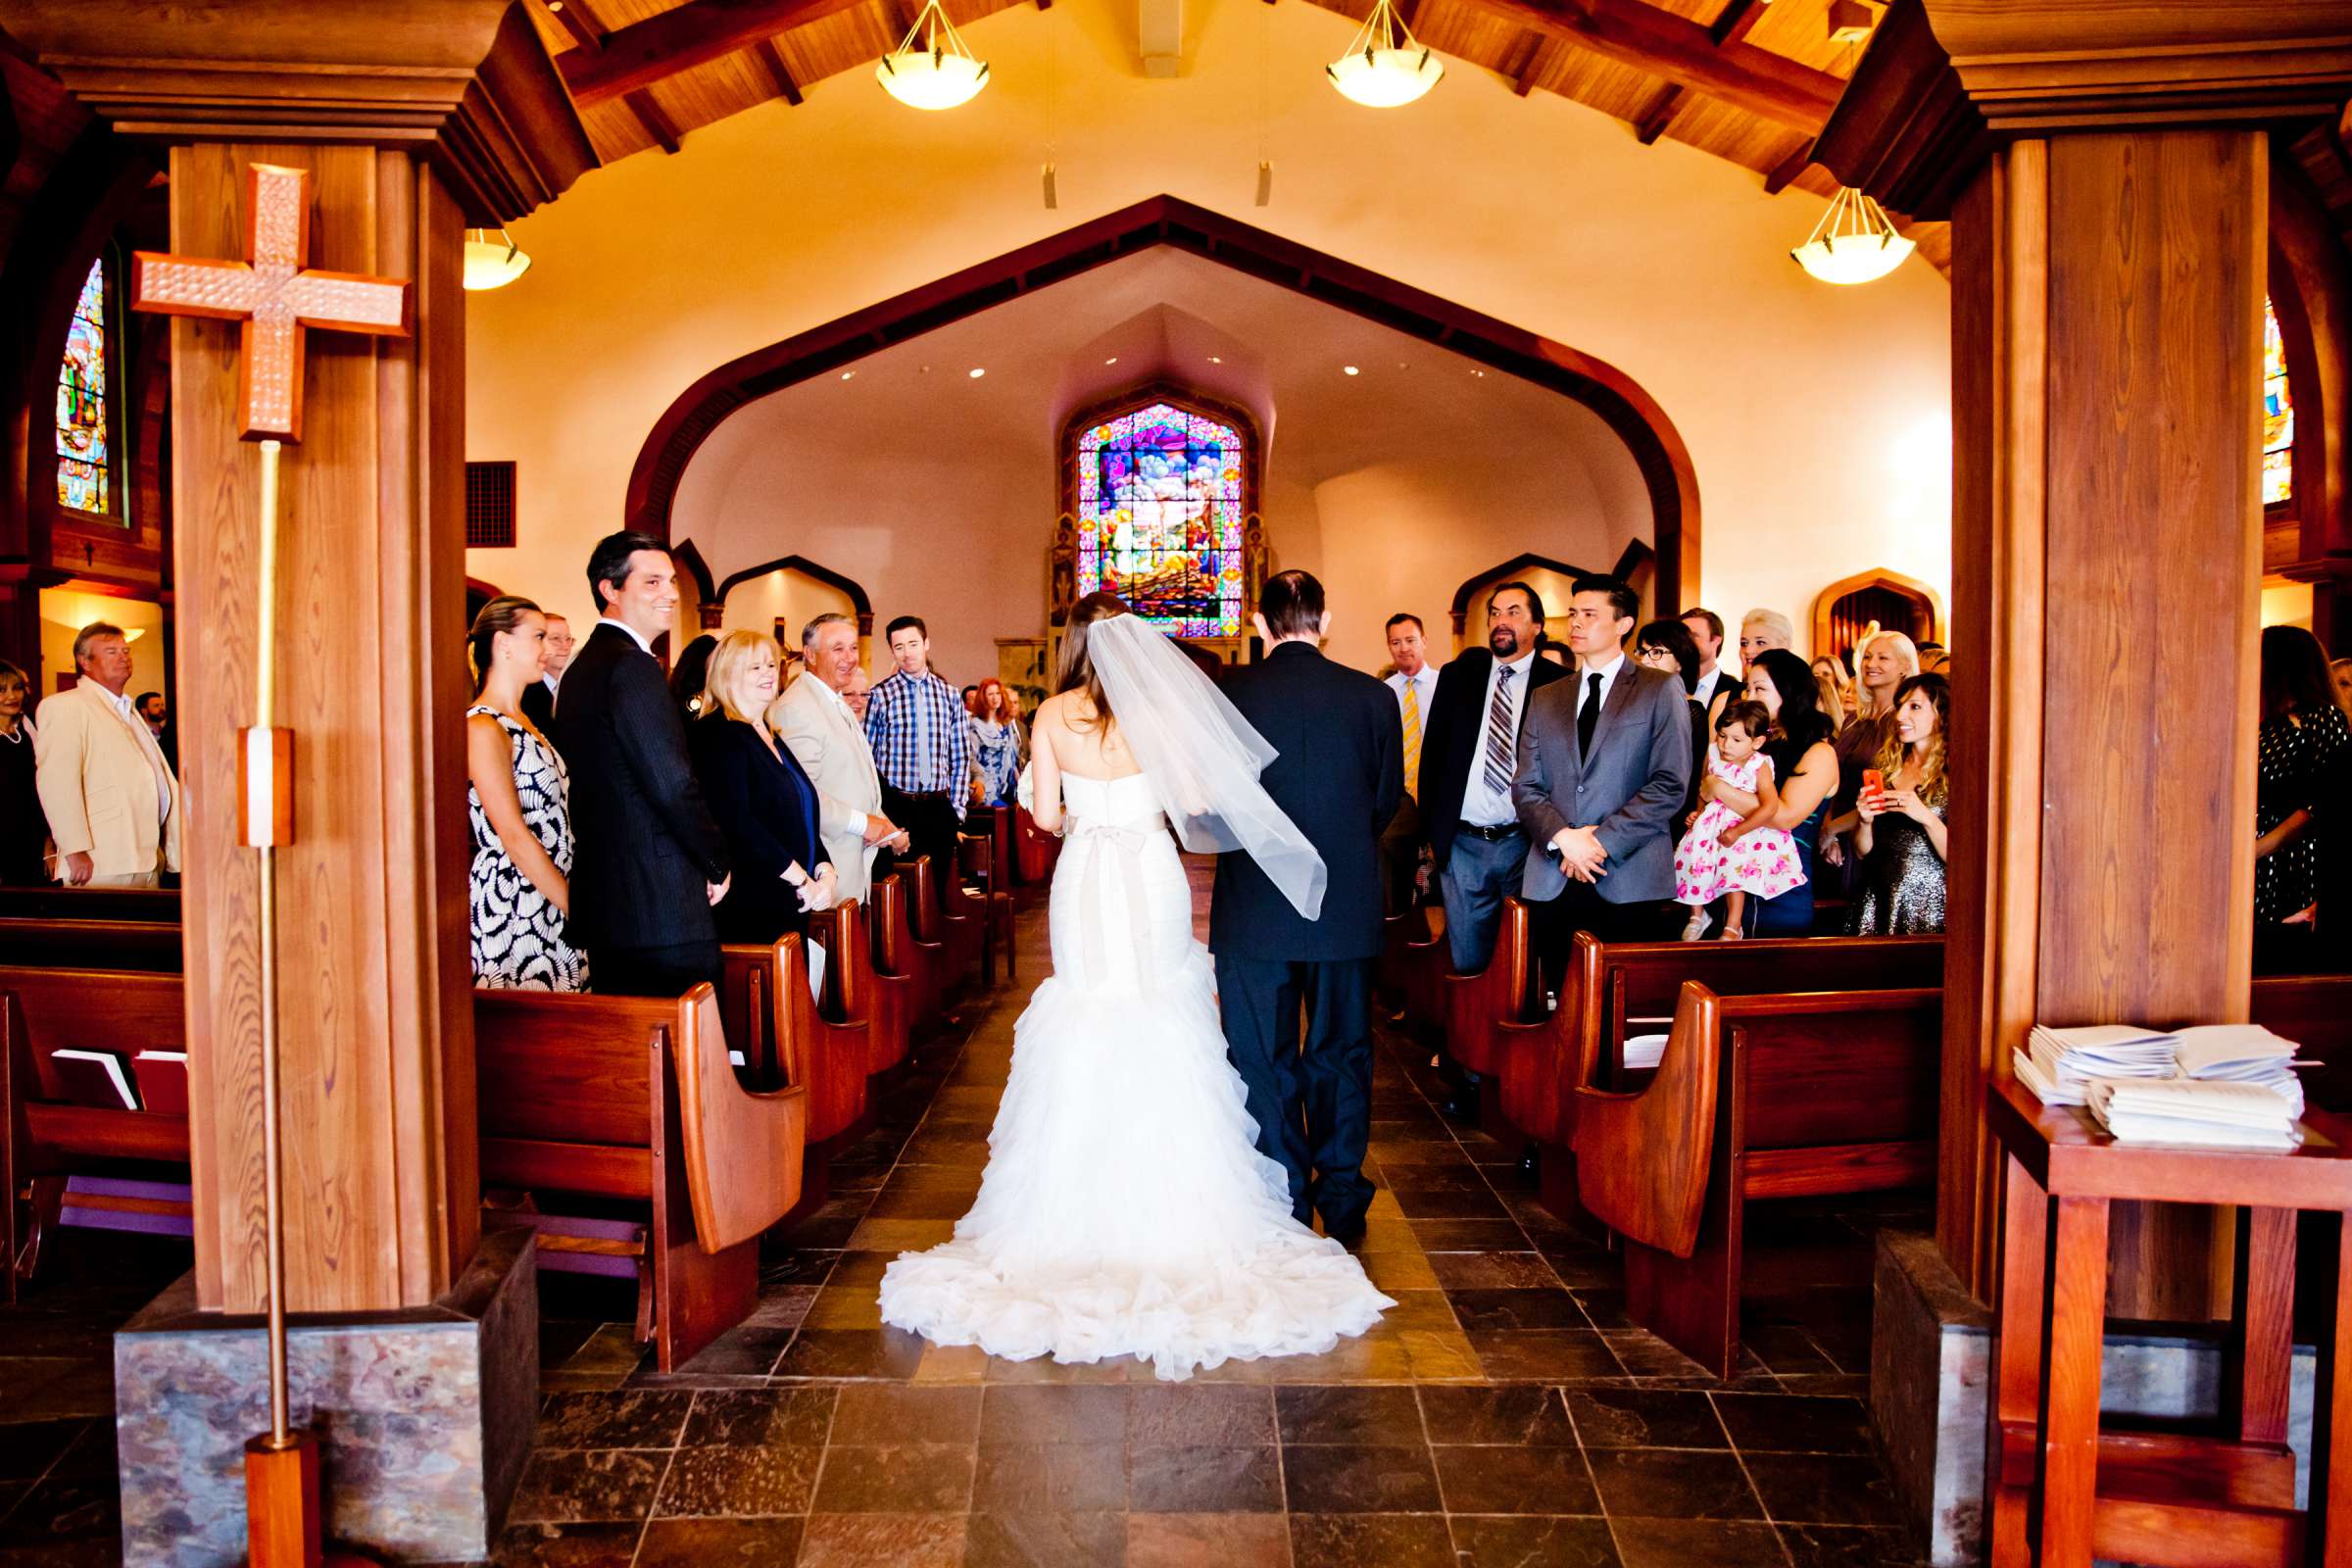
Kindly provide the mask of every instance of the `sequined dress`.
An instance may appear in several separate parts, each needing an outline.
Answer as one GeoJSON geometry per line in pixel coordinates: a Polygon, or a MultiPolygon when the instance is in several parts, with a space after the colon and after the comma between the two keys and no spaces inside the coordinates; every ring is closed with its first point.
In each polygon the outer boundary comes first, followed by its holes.
{"type": "MultiPolygon", "coordinates": [[[[1946,870],[1923,824],[1892,810],[1882,813],[1871,825],[1872,849],[1864,860],[1848,932],[1855,935],[1902,935],[1941,933],[1944,929],[1946,870]]],[[[1945,815],[1946,806],[1940,802],[1932,808],[1939,818],[1945,815]]]]}

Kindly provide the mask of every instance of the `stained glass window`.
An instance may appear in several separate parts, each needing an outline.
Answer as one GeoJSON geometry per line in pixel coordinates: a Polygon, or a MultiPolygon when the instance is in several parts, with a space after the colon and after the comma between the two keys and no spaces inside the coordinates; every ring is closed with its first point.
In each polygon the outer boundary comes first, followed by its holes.
{"type": "Polygon", "coordinates": [[[2291,461],[2294,438],[2293,411],[2284,356],[2282,336],[2276,311],[2266,298],[2264,344],[2264,422],[2263,498],[2265,506],[2286,501],[2292,496],[2291,461]]]}
{"type": "Polygon", "coordinates": [[[59,500],[64,506],[87,513],[105,514],[110,511],[110,483],[107,394],[108,384],[105,261],[102,256],[91,268],[74,306],[58,381],[56,416],[59,500]]]}
{"type": "Polygon", "coordinates": [[[1232,425],[1163,403],[1154,403],[1083,430],[1076,446],[1077,492],[1073,508],[1078,533],[1077,592],[1108,591],[1119,594],[1141,614],[1170,635],[1185,637],[1236,636],[1242,632],[1245,466],[1251,459],[1243,433],[1232,425]]]}

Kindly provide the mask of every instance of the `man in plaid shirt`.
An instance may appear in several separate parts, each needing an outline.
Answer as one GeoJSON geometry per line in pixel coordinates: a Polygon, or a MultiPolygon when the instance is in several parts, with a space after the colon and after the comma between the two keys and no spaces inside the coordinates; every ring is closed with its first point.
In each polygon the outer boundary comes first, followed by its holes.
{"type": "Polygon", "coordinates": [[[969,799],[969,763],[963,708],[954,688],[929,669],[927,625],[919,616],[902,615],[887,624],[887,640],[896,669],[870,690],[864,727],[884,788],[884,812],[909,834],[915,852],[933,860],[940,888],[947,889],[956,873],[957,838],[969,799]]]}

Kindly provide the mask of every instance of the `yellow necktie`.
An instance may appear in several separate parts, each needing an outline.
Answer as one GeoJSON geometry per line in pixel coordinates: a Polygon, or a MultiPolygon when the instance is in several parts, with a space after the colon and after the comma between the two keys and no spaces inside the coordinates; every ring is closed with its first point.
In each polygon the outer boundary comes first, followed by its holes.
{"type": "Polygon", "coordinates": [[[1416,684],[1409,678],[1402,689],[1402,731],[1404,786],[1407,794],[1417,799],[1419,766],[1421,759],[1422,736],[1416,684]]]}

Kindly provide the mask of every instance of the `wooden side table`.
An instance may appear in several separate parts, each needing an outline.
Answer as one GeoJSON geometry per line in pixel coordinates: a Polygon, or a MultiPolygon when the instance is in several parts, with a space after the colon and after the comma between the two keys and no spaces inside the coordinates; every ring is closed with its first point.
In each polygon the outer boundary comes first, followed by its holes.
{"type": "Polygon", "coordinates": [[[2046,1105],[2014,1079],[1987,1083],[1987,1122],[2004,1150],[2005,1190],[1991,1357],[1986,1464],[1986,1551],[1993,1568],[2088,1568],[2095,1558],[2193,1568],[2244,1568],[2304,1563],[2352,1568],[2352,1523],[2331,1531],[2331,1519],[2352,1520],[2352,1380],[2336,1377],[2352,1348],[2352,1250],[2340,1223],[2352,1210],[2352,1123],[2317,1110],[2305,1114],[2306,1144],[2294,1152],[2275,1153],[2118,1144],[2076,1107],[2046,1105]],[[2238,1227],[2234,1314],[2227,1346],[2223,1437],[2100,1431],[2099,1420],[2109,1200],[2120,1199],[2237,1205],[2250,1211],[2238,1227]],[[2294,1507],[2295,1464],[2287,1441],[2297,1211],[2334,1212],[2334,1314],[2320,1346],[2308,1516],[2294,1507]]]}

